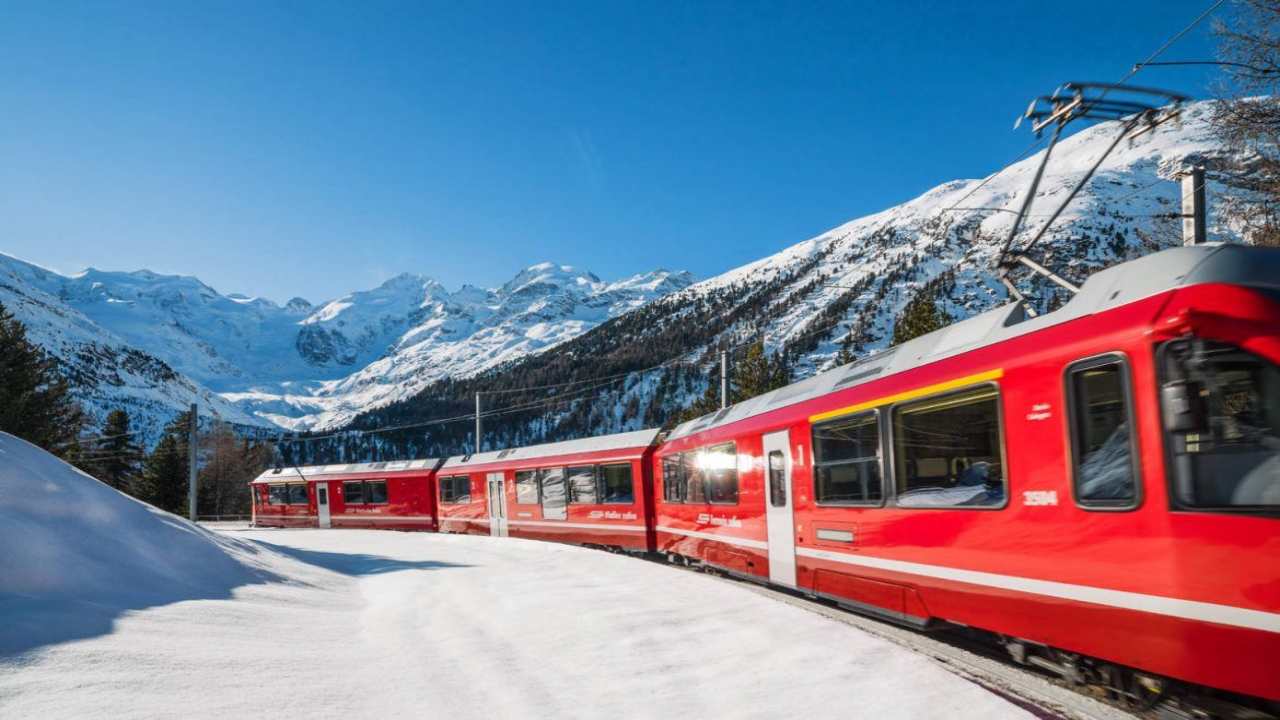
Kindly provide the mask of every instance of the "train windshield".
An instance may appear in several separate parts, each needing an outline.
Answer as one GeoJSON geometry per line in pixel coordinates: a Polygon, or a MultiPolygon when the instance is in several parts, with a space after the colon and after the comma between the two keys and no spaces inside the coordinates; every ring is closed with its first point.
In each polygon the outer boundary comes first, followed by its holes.
{"type": "MultiPolygon", "coordinates": [[[[1170,427],[1174,489],[1179,504],[1190,508],[1280,511],[1280,367],[1266,359],[1227,344],[1194,340],[1170,342],[1163,351],[1163,369],[1165,385],[1184,383],[1190,388],[1183,410],[1193,418],[1182,427],[1170,427]]],[[[1163,396],[1166,415],[1170,413],[1171,396],[1163,396]]]]}

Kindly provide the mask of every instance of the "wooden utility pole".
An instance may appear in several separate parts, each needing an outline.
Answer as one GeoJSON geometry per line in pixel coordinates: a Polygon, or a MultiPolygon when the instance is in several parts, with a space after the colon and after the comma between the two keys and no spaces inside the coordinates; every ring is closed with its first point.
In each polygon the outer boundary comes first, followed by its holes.
{"type": "Polygon", "coordinates": [[[477,453],[481,452],[482,427],[481,406],[481,394],[478,390],[475,394],[475,440],[473,453],[477,453]]]}
{"type": "Polygon", "coordinates": [[[728,406],[728,354],[727,350],[722,350],[720,354],[720,406],[722,410],[728,406]]]}
{"type": "Polygon", "coordinates": [[[188,441],[189,449],[188,455],[189,485],[189,519],[193,522],[197,522],[197,505],[198,489],[197,466],[197,428],[198,422],[197,403],[191,403],[190,410],[189,437],[188,441]]]}
{"type": "Polygon", "coordinates": [[[1206,216],[1205,171],[1204,167],[1192,167],[1183,174],[1181,179],[1182,197],[1183,239],[1185,245],[1194,245],[1206,243],[1206,216]]]}

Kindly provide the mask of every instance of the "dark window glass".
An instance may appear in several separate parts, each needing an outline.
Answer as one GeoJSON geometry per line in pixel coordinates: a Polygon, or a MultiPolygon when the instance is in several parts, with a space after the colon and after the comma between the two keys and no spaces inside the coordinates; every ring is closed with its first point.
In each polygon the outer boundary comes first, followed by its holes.
{"type": "Polygon", "coordinates": [[[328,505],[328,500],[327,489],[323,487],[319,487],[317,493],[318,504],[322,506],[328,505]]]}
{"type": "Polygon", "coordinates": [[[343,483],[343,498],[345,504],[350,505],[362,504],[365,502],[364,495],[364,487],[362,482],[358,481],[349,481],[343,483]]]}
{"type": "Polygon", "coordinates": [[[699,461],[700,451],[681,453],[680,457],[683,468],[685,492],[685,502],[693,504],[701,504],[706,502],[706,481],[705,472],[699,461]]]}
{"type": "Polygon", "coordinates": [[[1133,460],[1134,456],[1129,428],[1129,409],[1124,365],[1118,361],[1094,362],[1071,372],[1072,430],[1075,468],[1076,498],[1081,505],[1121,507],[1132,505],[1136,498],[1136,484],[1133,460]]]}
{"type": "Polygon", "coordinates": [[[573,504],[597,504],[597,491],[596,468],[591,466],[568,467],[568,478],[569,502],[573,504]]]}
{"type": "Polygon", "coordinates": [[[526,471],[517,471],[515,475],[516,479],[516,504],[535,505],[539,503],[539,492],[537,472],[532,470],[526,471]]]}
{"type": "Polygon", "coordinates": [[[666,502],[675,503],[684,503],[684,467],[679,454],[666,457],[662,459],[662,467],[663,497],[666,502]]]}
{"type": "Polygon", "coordinates": [[[466,476],[451,476],[440,479],[441,502],[448,504],[464,504],[469,502],[470,478],[466,476]]]}
{"type": "Polygon", "coordinates": [[[608,504],[634,504],[634,489],[632,475],[632,469],[630,464],[616,464],[600,466],[601,490],[601,502],[608,504]]]}
{"type": "Polygon", "coordinates": [[[286,486],[288,490],[288,500],[289,504],[302,505],[308,504],[308,496],[307,489],[305,484],[290,484],[286,486]]]}
{"type": "Polygon", "coordinates": [[[566,518],[566,499],[565,468],[547,468],[539,471],[541,486],[541,496],[543,515],[544,519],[560,520],[566,518]]]}
{"type": "Polygon", "coordinates": [[[771,451],[768,455],[768,471],[770,504],[774,507],[785,507],[787,503],[787,494],[785,460],[782,451],[771,451]]]}
{"type": "Polygon", "coordinates": [[[367,503],[376,504],[384,504],[388,502],[388,494],[386,481],[381,480],[377,481],[368,481],[365,485],[365,497],[367,503]]]}
{"type": "Polygon", "coordinates": [[[1181,504],[1190,507],[1255,509],[1272,512],[1280,507],[1280,366],[1231,345],[1199,341],[1177,341],[1169,343],[1163,350],[1163,382],[1182,381],[1190,383],[1203,416],[1202,427],[1171,434],[1172,468],[1176,497],[1181,504]]]}
{"type": "Polygon", "coordinates": [[[702,467],[706,477],[707,493],[707,501],[716,504],[736,504],[738,500],[738,478],[736,445],[731,442],[713,446],[700,453],[699,463],[702,467]]]}
{"type": "Polygon", "coordinates": [[[894,412],[895,464],[899,507],[986,507],[1002,505],[1005,495],[1002,467],[1001,432],[997,390],[984,387],[957,394],[925,400],[898,408],[894,412]]]}
{"type": "Polygon", "coordinates": [[[269,485],[269,505],[283,505],[288,504],[288,493],[287,486],[283,485],[269,485]]]}
{"type": "Polygon", "coordinates": [[[883,497],[881,463],[879,455],[880,437],[877,413],[869,412],[813,427],[813,446],[815,470],[815,500],[823,504],[879,504],[883,497]]]}

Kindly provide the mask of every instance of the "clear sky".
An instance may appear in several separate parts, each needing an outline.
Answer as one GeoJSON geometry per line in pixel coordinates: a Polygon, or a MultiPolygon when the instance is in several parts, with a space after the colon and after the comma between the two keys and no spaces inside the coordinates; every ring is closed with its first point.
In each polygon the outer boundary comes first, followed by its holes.
{"type": "MultiPolygon", "coordinates": [[[[0,5],[0,251],[67,272],[93,267],[195,274],[222,292],[317,301],[375,285],[400,271],[428,274],[450,285],[502,283],[523,266],[546,260],[579,266],[611,279],[659,267],[687,269],[703,278],[749,262],[853,218],[899,203],[949,179],[984,176],[1016,156],[1032,138],[1011,124],[1030,99],[1067,80],[1117,80],[1209,5],[1209,0],[910,1],[826,3],[678,2],[156,2],[9,2],[0,5]]],[[[1205,96],[1210,89],[1208,69],[1151,68],[1132,81],[1205,96]]],[[[1207,59],[1214,50],[1207,23],[1169,50],[1163,59],[1207,59]]]]}

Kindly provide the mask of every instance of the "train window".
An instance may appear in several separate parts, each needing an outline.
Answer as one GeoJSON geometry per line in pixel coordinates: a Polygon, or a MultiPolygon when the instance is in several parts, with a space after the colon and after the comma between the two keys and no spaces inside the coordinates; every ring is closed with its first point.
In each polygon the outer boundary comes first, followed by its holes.
{"type": "Polygon", "coordinates": [[[699,455],[699,464],[705,474],[707,487],[706,498],[708,502],[715,504],[737,504],[739,499],[736,445],[730,442],[709,447],[699,455]]]}
{"type": "Polygon", "coordinates": [[[469,503],[470,480],[468,476],[453,476],[440,479],[440,495],[442,503],[451,504],[462,504],[469,503]]]}
{"type": "Polygon", "coordinates": [[[1182,408],[1171,407],[1176,399],[1162,392],[1171,457],[1171,472],[1176,502],[1186,508],[1276,513],[1280,508],[1280,365],[1232,345],[1198,340],[1168,342],[1160,349],[1162,377],[1165,388],[1183,389],[1182,408]]]}
{"type": "Polygon", "coordinates": [[[894,456],[898,506],[917,508],[950,507],[994,507],[1003,505],[1006,496],[1003,469],[1002,433],[998,393],[995,387],[986,386],[912,403],[895,408],[893,418],[895,452],[894,456]]]}
{"type": "Polygon", "coordinates": [[[268,504],[273,505],[284,505],[288,503],[288,495],[287,486],[283,485],[270,485],[268,492],[268,504]]]}
{"type": "Polygon", "coordinates": [[[516,504],[535,505],[539,503],[539,495],[538,479],[536,471],[529,470],[527,471],[517,471],[515,475],[516,481],[516,504]]]}
{"type": "Polygon", "coordinates": [[[591,466],[568,467],[569,504],[595,504],[597,500],[597,487],[596,468],[591,466]]]}
{"type": "Polygon", "coordinates": [[[384,480],[368,481],[365,485],[365,502],[372,504],[384,504],[388,502],[387,482],[384,480]]]}
{"type": "Polygon", "coordinates": [[[364,484],[359,481],[348,481],[343,483],[343,497],[345,505],[362,504],[365,502],[364,497],[364,484]]]}
{"type": "Polygon", "coordinates": [[[685,502],[693,504],[702,504],[706,502],[706,472],[699,461],[701,452],[695,451],[680,454],[685,490],[685,502]]]}
{"type": "Polygon", "coordinates": [[[566,501],[565,468],[546,468],[538,471],[541,485],[541,501],[544,519],[566,519],[566,501]]]}
{"type": "Polygon", "coordinates": [[[663,498],[666,503],[681,503],[685,502],[686,488],[684,469],[681,455],[677,454],[662,458],[662,466],[663,498]]]}
{"type": "Polygon", "coordinates": [[[1074,469],[1074,487],[1076,500],[1081,506],[1105,508],[1130,508],[1136,506],[1137,492],[1136,452],[1133,445],[1131,408],[1126,367],[1123,361],[1114,355],[1074,364],[1069,370],[1070,420],[1074,469]]]}
{"type": "Polygon", "coordinates": [[[634,504],[634,489],[632,475],[632,469],[630,464],[600,465],[600,502],[607,504],[634,504]]]}
{"type": "Polygon", "coordinates": [[[305,484],[287,484],[288,499],[288,503],[294,505],[304,505],[308,504],[308,496],[307,489],[305,484]]]}
{"type": "Polygon", "coordinates": [[[770,504],[774,507],[785,507],[787,503],[787,495],[785,463],[785,459],[782,452],[774,450],[768,454],[768,472],[770,504]]]}
{"type": "Polygon", "coordinates": [[[813,435],[815,498],[819,504],[842,505],[881,504],[883,495],[880,448],[879,415],[873,411],[814,426],[813,435]]]}

